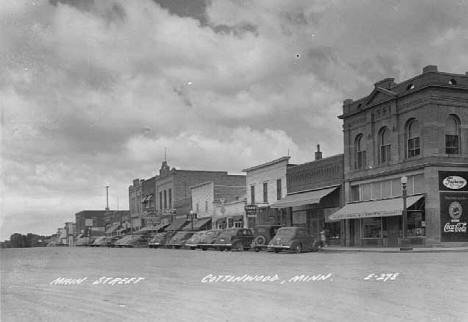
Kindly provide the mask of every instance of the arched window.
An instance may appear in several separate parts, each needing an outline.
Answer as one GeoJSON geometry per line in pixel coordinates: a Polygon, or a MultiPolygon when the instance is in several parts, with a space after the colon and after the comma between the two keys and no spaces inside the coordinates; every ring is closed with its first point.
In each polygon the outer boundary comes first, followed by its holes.
{"type": "Polygon", "coordinates": [[[381,164],[386,163],[390,161],[390,152],[391,148],[390,141],[390,131],[385,127],[379,131],[379,141],[378,139],[379,145],[379,161],[381,164]]]}
{"type": "Polygon", "coordinates": [[[459,118],[455,115],[451,114],[447,119],[445,129],[446,129],[445,142],[446,154],[460,154],[460,123],[459,118]]]}
{"type": "Polygon", "coordinates": [[[354,144],[355,165],[355,169],[361,169],[365,167],[366,163],[366,152],[364,148],[363,137],[362,133],[356,136],[354,144]]]}
{"type": "Polygon", "coordinates": [[[421,151],[420,146],[420,132],[419,123],[416,119],[412,119],[407,122],[406,130],[407,148],[407,157],[409,158],[414,157],[420,155],[421,151]]]}

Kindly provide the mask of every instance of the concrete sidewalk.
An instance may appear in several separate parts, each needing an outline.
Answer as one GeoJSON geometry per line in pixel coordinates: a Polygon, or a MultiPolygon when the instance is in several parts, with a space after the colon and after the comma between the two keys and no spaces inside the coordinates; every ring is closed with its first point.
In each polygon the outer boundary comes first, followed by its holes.
{"type": "Polygon", "coordinates": [[[391,248],[387,247],[375,248],[367,247],[363,248],[357,247],[343,247],[330,246],[320,249],[321,252],[340,252],[344,253],[361,252],[387,253],[431,253],[454,252],[468,252],[468,246],[462,247],[414,247],[410,250],[400,250],[400,248],[395,247],[391,248]]]}

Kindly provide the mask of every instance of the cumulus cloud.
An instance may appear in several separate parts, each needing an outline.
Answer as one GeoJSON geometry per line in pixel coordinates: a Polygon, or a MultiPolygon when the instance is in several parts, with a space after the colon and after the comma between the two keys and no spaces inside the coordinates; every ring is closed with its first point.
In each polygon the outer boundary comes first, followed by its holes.
{"type": "Polygon", "coordinates": [[[159,168],[165,147],[169,149],[169,165],[182,168],[228,170],[235,171],[291,153],[294,163],[312,160],[316,144],[320,143],[326,156],[342,152],[341,123],[336,117],[341,111],[341,100],[367,95],[376,81],[390,76],[402,80],[416,75],[425,64],[438,64],[440,70],[463,73],[468,63],[468,4],[464,1],[378,1],[282,0],[202,1],[161,0],[123,1],[32,0],[28,1],[0,1],[0,89],[2,156],[2,196],[1,239],[16,231],[50,233],[82,209],[103,209],[104,186],[110,182],[113,207],[119,202],[121,209],[128,207],[127,188],[133,178],[149,178],[159,168]]]}

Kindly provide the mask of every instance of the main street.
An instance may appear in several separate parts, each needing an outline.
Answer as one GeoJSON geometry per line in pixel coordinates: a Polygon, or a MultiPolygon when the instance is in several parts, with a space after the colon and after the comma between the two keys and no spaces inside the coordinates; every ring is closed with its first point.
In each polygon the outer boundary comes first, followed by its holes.
{"type": "Polygon", "coordinates": [[[401,321],[466,321],[468,310],[466,303],[468,253],[332,253],[278,254],[273,253],[200,251],[159,249],[61,248],[38,248],[34,249],[1,249],[1,321],[211,321],[401,321]]]}

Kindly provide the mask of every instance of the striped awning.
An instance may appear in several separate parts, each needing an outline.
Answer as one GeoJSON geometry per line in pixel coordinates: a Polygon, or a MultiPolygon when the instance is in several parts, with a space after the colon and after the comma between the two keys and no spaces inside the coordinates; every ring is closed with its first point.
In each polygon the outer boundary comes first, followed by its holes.
{"type": "MultiPolygon", "coordinates": [[[[362,202],[351,203],[347,204],[342,208],[329,216],[329,221],[335,221],[345,219],[367,218],[376,217],[385,217],[402,215],[403,209],[403,200],[400,196],[400,198],[387,199],[381,200],[362,202]]],[[[422,195],[413,196],[407,197],[407,208],[409,208],[422,198],[425,197],[422,195]]]]}

